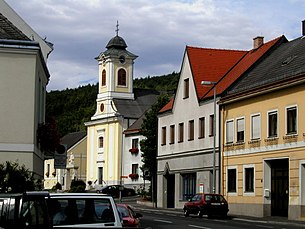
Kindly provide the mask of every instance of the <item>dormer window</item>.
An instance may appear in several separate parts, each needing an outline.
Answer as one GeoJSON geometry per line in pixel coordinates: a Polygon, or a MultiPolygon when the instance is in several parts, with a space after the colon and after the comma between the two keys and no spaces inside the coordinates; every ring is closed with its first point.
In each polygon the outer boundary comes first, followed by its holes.
{"type": "Polygon", "coordinates": [[[118,86],[127,86],[126,81],[126,71],[124,69],[120,69],[118,72],[118,86]]]}
{"type": "Polygon", "coordinates": [[[102,78],[101,82],[102,86],[106,86],[106,71],[105,68],[102,72],[102,78]]]}

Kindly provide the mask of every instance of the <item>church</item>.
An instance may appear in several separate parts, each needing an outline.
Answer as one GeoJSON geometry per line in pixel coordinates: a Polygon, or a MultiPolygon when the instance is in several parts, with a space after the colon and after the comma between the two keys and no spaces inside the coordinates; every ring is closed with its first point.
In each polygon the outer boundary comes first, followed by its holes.
{"type": "Polygon", "coordinates": [[[99,185],[123,184],[128,187],[139,188],[144,182],[141,169],[142,164],[141,159],[140,141],[144,138],[140,133],[141,121],[145,112],[158,100],[159,92],[152,90],[134,89],[133,84],[134,62],[138,56],[128,51],[126,42],[119,34],[118,24],[117,23],[116,35],[110,40],[106,46],[106,50],[100,53],[96,59],[98,63],[99,81],[98,92],[96,102],[96,111],[89,121],[85,123],[87,130],[87,181],[91,181],[99,185]]]}

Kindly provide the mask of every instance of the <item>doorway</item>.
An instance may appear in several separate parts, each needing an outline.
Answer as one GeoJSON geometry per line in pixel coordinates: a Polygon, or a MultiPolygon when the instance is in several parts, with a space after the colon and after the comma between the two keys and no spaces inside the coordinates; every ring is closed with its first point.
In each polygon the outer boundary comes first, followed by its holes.
{"type": "Polygon", "coordinates": [[[288,217],[288,213],[289,191],[289,160],[287,159],[279,159],[271,161],[271,215],[274,216],[281,216],[288,217]]]}
{"type": "Polygon", "coordinates": [[[168,174],[164,177],[166,178],[167,186],[167,208],[174,208],[175,206],[175,175],[173,174],[168,174]]]}

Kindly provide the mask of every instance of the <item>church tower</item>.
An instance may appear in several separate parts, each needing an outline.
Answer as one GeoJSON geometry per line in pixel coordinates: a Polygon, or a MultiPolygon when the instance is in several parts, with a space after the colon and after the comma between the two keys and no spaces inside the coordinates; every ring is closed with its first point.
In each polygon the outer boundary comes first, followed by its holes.
{"type": "Polygon", "coordinates": [[[100,53],[96,60],[98,61],[99,69],[99,85],[97,99],[97,109],[95,114],[91,118],[91,120],[96,120],[102,118],[111,116],[116,114],[117,112],[114,104],[113,99],[125,99],[132,100],[134,99],[133,88],[133,75],[134,61],[137,57],[137,56],[126,50],[127,46],[123,38],[118,35],[119,30],[118,27],[118,22],[116,27],[116,36],[111,39],[108,43],[106,47],[106,51],[100,53]]]}

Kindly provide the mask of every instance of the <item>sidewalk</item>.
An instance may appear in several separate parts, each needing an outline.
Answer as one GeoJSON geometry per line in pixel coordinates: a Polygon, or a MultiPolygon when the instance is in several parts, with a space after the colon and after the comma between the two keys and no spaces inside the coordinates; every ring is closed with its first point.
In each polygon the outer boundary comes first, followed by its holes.
{"type": "MultiPolygon", "coordinates": [[[[237,221],[252,222],[268,223],[280,225],[289,225],[296,226],[300,228],[305,228],[305,221],[289,220],[285,217],[270,216],[266,217],[257,217],[238,215],[234,215],[229,213],[227,218],[233,220],[237,221]]],[[[155,208],[152,202],[138,200],[136,203],[139,205],[145,206],[151,210],[160,212],[161,211],[165,213],[174,213],[179,215],[183,215],[184,214],[182,209],[174,208],[155,208]]]]}

